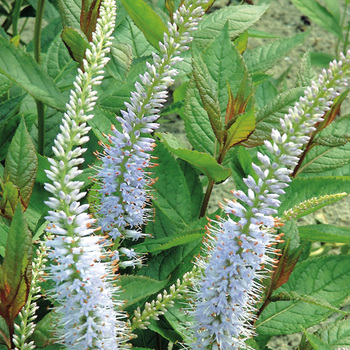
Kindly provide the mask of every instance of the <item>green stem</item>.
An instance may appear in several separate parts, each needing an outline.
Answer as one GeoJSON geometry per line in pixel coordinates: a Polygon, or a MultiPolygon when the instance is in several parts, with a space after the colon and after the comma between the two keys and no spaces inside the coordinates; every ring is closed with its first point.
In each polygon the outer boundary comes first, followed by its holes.
{"type": "MultiPolygon", "coordinates": [[[[34,45],[34,56],[37,63],[40,64],[41,62],[41,29],[44,10],[45,0],[38,0],[36,16],[34,34],[34,39],[33,37],[34,45]]],[[[36,102],[38,119],[38,153],[44,156],[45,132],[45,111],[44,104],[40,101],[36,99],[35,102],[36,102]]]]}

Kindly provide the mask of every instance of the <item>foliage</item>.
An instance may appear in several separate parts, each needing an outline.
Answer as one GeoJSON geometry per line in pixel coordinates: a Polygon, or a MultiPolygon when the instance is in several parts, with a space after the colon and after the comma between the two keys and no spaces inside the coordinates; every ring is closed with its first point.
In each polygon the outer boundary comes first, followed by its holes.
{"type": "MultiPolygon", "coordinates": [[[[253,27],[267,9],[267,5],[231,5],[211,12],[214,1],[201,2],[204,14],[198,24],[182,29],[180,17],[173,16],[181,5],[188,5],[192,0],[117,0],[118,9],[109,56],[110,60],[96,87],[96,98],[89,85],[84,86],[92,95],[94,117],[71,122],[72,128],[79,126],[89,133],[86,139],[79,132],[72,141],[85,148],[84,162],[73,164],[76,182],[88,197],[80,196],[82,211],[90,204],[88,221],[103,222],[101,204],[109,198],[116,198],[114,209],[122,202],[126,223],[114,237],[110,234],[113,223],[99,231],[95,224],[94,242],[101,245],[101,255],[87,264],[108,266],[103,277],[110,286],[117,315],[121,317],[128,342],[135,349],[180,349],[183,342],[197,350],[194,337],[201,333],[193,308],[201,284],[209,274],[205,270],[218,243],[217,238],[227,230],[225,214],[231,215],[230,224],[245,227],[244,220],[258,200],[252,193],[257,189],[251,184],[268,185],[258,181],[276,173],[266,165],[279,159],[276,150],[266,142],[286,132],[279,120],[289,113],[296,102],[301,105],[308,86],[313,86],[315,55],[306,53],[300,60],[300,71],[294,87],[286,89],[271,73],[290,50],[303,43],[307,33],[277,39],[265,32],[269,42],[250,48],[250,38],[257,35],[253,27]],[[224,206],[208,209],[211,196],[227,179],[234,183],[234,194],[224,206]],[[184,141],[169,133],[160,113],[184,126],[186,137],[184,141]],[[111,158],[136,152],[137,167],[127,160],[118,168],[106,168],[111,158]],[[111,191],[101,179],[117,175],[118,170],[126,177],[111,191]],[[144,203],[133,199],[129,208],[124,196],[143,191],[144,203]],[[143,138],[135,148],[130,147],[140,134],[143,138]],[[256,167],[257,158],[267,166],[263,169],[256,167]],[[138,223],[133,222],[138,213],[142,217],[138,223]]],[[[50,272],[47,276],[43,271],[58,271],[57,259],[65,259],[66,248],[52,260],[55,242],[46,239],[45,227],[58,230],[52,223],[55,209],[48,214],[50,201],[67,207],[64,196],[74,194],[50,190],[52,174],[59,177],[70,161],[56,161],[62,137],[68,137],[63,126],[70,90],[77,89],[76,76],[84,77],[103,1],[87,0],[34,1],[30,0],[0,1],[0,13],[5,17],[0,32],[0,349],[62,349],[65,339],[57,339],[59,307],[65,302],[51,291],[59,284],[50,272]],[[36,17],[39,28],[28,43],[23,41],[18,19],[36,17]],[[43,18],[47,23],[41,30],[39,24],[43,18]],[[50,250],[48,262],[44,258],[46,249],[50,250]],[[26,328],[23,320],[33,323],[26,328]]],[[[349,92],[347,85],[349,55],[343,58],[343,71],[333,84],[332,78],[341,64],[333,63],[317,84],[327,87],[309,109],[320,108],[319,118],[303,140],[291,171],[279,176],[288,184],[275,204],[271,229],[274,248],[262,253],[267,266],[259,262],[262,272],[257,274],[254,284],[263,279],[263,289],[257,300],[250,293],[248,299],[254,301],[247,325],[255,330],[254,338],[247,340],[249,333],[232,346],[232,350],[249,346],[257,350],[267,349],[267,343],[272,336],[304,332],[299,350],[350,347],[350,336],[347,301],[350,294],[350,228],[327,224],[301,225],[297,220],[345,197],[350,191],[349,115],[341,108],[349,92]],[[339,255],[318,254],[314,244],[338,248],[339,255]],[[335,92],[327,106],[322,105],[330,90],[335,92]],[[334,312],[338,321],[323,324],[334,312]]],[[[338,40],[336,51],[341,47],[346,51],[350,26],[346,24],[346,7],[342,15],[337,1],[291,1],[314,22],[332,33],[338,40]]],[[[212,335],[205,349],[227,349],[223,342],[218,348],[212,335]]],[[[262,221],[256,231],[262,232],[270,223],[262,221]]],[[[76,270],[72,275],[81,274],[74,262],[66,263],[76,270]]],[[[241,246],[241,235],[229,242],[241,246]]],[[[91,349],[105,349],[95,341],[91,349]]],[[[243,249],[238,247],[236,256],[244,254],[243,249]]],[[[85,104],[84,95],[75,102],[85,104]]],[[[71,181],[69,172],[62,183],[71,181]]],[[[119,348],[128,348],[123,339],[119,348]]],[[[82,310],[76,309],[72,312],[81,315],[82,310]]]]}

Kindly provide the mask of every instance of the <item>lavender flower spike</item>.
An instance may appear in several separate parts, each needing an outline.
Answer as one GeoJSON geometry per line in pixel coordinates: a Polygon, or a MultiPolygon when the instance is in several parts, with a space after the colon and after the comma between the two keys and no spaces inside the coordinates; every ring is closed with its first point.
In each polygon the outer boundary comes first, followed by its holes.
{"type": "Polygon", "coordinates": [[[324,70],[316,82],[312,82],[311,87],[306,89],[305,94],[280,122],[283,133],[273,129],[271,134],[272,142],[265,140],[265,145],[273,157],[273,161],[258,152],[258,157],[262,165],[253,164],[253,168],[258,178],[258,182],[251,176],[243,180],[249,188],[247,194],[237,190],[233,194],[241,203],[234,200],[227,201],[225,208],[227,219],[220,219],[217,228],[210,226],[209,256],[198,263],[203,269],[203,274],[200,280],[197,295],[195,315],[196,323],[194,327],[196,334],[196,343],[191,345],[193,349],[233,350],[250,348],[244,342],[254,335],[253,323],[254,319],[255,305],[259,298],[262,287],[259,281],[266,276],[264,265],[272,265],[273,261],[268,257],[267,253],[273,253],[272,244],[279,236],[272,235],[275,222],[271,215],[275,215],[280,204],[278,198],[291,181],[289,176],[297,163],[303,147],[309,140],[309,136],[315,129],[315,124],[323,120],[324,113],[329,110],[335,98],[348,88],[350,61],[350,50],[346,57],[341,54],[341,61],[332,62],[328,70],[324,70]]]}
{"type": "Polygon", "coordinates": [[[97,175],[101,183],[101,205],[99,209],[100,223],[103,232],[109,234],[112,239],[120,238],[129,238],[136,240],[142,236],[139,228],[147,217],[147,210],[144,206],[148,196],[146,188],[150,181],[143,170],[151,165],[150,154],[154,145],[154,139],[143,135],[152,133],[159,125],[155,122],[159,117],[160,110],[167,98],[167,88],[174,82],[174,78],[178,72],[172,66],[182,60],[179,56],[182,52],[188,49],[188,44],[193,40],[190,33],[195,30],[199,20],[204,12],[202,6],[209,0],[185,0],[183,5],[174,13],[173,22],[167,25],[168,33],[164,33],[164,43],[159,43],[161,55],[153,54],[153,64],[147,63],[148,72],[140,76],[141,83],[137,82],[135,85],[136,91],[131,94],[130,103],[125,103],[127,111],[121,111],[122,117],[116,118],[121,125],[121,132],[113,127],[113,134],[108,137],[109,144],[104,144],[104,153],[100,155],[103,164],[97,175]]]}
{"type": "Polygon", "coordinates": [[[115,24],[116,8],[114,0],[103,0],[100,9],[100,17],[97,22],[96,29],[92,36],[91,49],[86,51],[86,58],[83,62],[84,72],[78,68],[78,74],[74,85],[75,89],[71,91],[70,100],[60,126],[61,131],[54,142],[53,151],[56,159],[49,159],[51,167],[46,173],[52,184],[46,183],[44,188],[53,195],[46,204],[52,209],[46,219],[51,222],[48,227],[48,231],[56,237],[46,243],[50,249],[48,256],[54,261],[51,267],[51,278],[55,283],[54,300],[60,303],[56,311],[59,319],[58,330],[59,341],[71,350],[77,349],[81,350],[94,349],[115,350],[125,348],[118,340],[119,335],[124,335],[125,325],[120,320],[120,315],[114,310],[118,306],[112,297],[112,287],[106,277],[110,272],[110,266],[101,262],[101,248],[98,243],[99,237],[93,235],[94,231],[92,227],[94,220],[87,214],[88,204],[81,205],[79,201],[85,196],[86,192],[81,192],[82,182],[74,180],[82,171],[77,168],[84,160],[81,155],[87,150],[81,147],[89,139],[86,135],[90,129],[86,122],[94,116],[90,114],[94,107],[96,99],[96,92],[92,90],[93,86],[99,85],[103,77],[103,68],[109,60],[106,56],[110,49],[112,34],[115,24]]]}

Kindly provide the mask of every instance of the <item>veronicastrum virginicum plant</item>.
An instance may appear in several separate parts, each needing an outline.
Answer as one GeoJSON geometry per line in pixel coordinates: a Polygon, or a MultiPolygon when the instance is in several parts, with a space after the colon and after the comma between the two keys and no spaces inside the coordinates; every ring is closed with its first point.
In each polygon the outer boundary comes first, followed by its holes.
{"type": "Polygon", "coordinates": [[[350,330],[346,300],[350,293],[349,228],[332,225],[301,225],[296,220],[344,197],[349,193],[349,118],[341,106],[348,92],[349,55],[342,55],[318,76],[314,71],[308,53],[301,58],[300,71],[293,88],[284,91],[280,81],[267,73],[291,49],[302,42],[307,33],[271,41],[255,48],[248,47],[250,36],[272,37],[251,28],[266,10],[267,6],[233,5],[214,11],[213,0],[119,0],[115,11],[115,1],[53,1],[23,2],[2,2],[7,16],[0,32],[1,171],[0,230],[0,349],[120,349],[133,347],[139,349],[265,349],[272,336],[304,332],[298,349],[336,349],[350,346],[350,330]],[[221,183],[228,179],[233,180],[232,193],[226,203],[208,211],[209,201],[221,183]],[[185,146],[173,135],[155,130],[169,131],[175,113],[181,117],[191,148],[185,146]],[[18,18],[35,12],[36,23],[32,42],[24,42],[18,18]],[[335,313],[337,321],[307,330],[335,313]],[[330,248],[337,249],[338,256],[326,254],[330,248]],[[49,24],[41,29],[42,18],[49,24]],[[170,115],[163,125],[163,115],[170,115]]]}

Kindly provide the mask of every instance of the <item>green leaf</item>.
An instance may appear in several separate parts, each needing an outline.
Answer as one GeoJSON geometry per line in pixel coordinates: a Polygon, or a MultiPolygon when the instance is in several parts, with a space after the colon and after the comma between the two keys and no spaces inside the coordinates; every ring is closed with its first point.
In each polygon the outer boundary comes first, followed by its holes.
{"type": "Polygon", "coordinates": [[[9,227],[3,223],[0,223],[0,254],[3,258],[5,256],[5,252],[7,241],[8,234],[9,230],[9,227]]]}
{"type": "Polygon", "coordinates": [[[317,331],[317,336],[319,336],[322,341],[329,345],[332,349],[336,349],[346,347],[348,347],[350,343],[350,319],[344,319],[327,325],[317,331]]]}
{"type": "Polygon", "coordinates": [[[0,104],[0,133],[1,137],[0,144],[0,159],[3,160],[7,153],[10,142],[20,121],[20,116],[18,113],[21,103],[26,95],[24,93],[13,98],[6,100],[0,104]]]}
{"type": "Polygon", "coordinates": [[[297,77],[297,86],[304,87],[311,86],[311,81],[314,79],[315,75],[314,71],[312,69],[310,53],[308,50],[303,56],[301,60],[300,65],[299,71],[297,77]]]}
{"type": "MultiPolygon", "coordinates": [[[[341,39],[343,38],[342,31],[339,20],[337,12],[336,11],[335,16],[327,10],[324,6],[320,5],[317,1],[313,0],[291,0],[294,5],[304,14],[308,17],[314,22],[321,27],[332,33],[334,35],[341,39]]],[[[334,6],[331,10],[337,10],[334,6]]],[[[332,1],[333,3],[336,1],[332,1]]]]}
{"type": "Polygon", "coordinates": [[[59,8],[62,20],[63,26],[67,26],[72,27],[78,29],[80,29],[80,25],[81,5],[81,0],[58,0],[59,8]]]}
{"type": "Polygon", "coordinates": [[[214,12],[207,16],[199,23],[198,28],[194,35],[196,44],[198,48],[203,49],[208,45],[219,35],[228,20],[228,25],[229,37],[232,38],[236,37],[242,33],[259,20],[269,6],[263,5],[258,6],[242,5],[240,6],[228,6],[214,12]]]}
{"type": "Polygon", "coordinates": [[[151,45],[157,49],[159,49],[159,42],[163,42],[163,34],[168,31],[166,27],[156,12],[146,3],[142,0],[120,0],[137,27],[141,30],[151,45]]]}
{"type": "MultiPolygon", "coordinates": [[[[34,331],[32,338],[35,343],[38,347],[42,347],[46,350],[48,345],[52,344],[55,340],[54,341],[54,336],[56,332],[54,326],[56,323],[55,319],[58,316],[53,313],[54,312],[50,312],[44,316],[37,324],[34,331]]],[[[60,349],[60,347],[58,348],[53,348],[52,350],[60,349]]]]}
{"type": "Polygon", "coordinates": [[[324,172],[341,167],[350,163],[350,143],[346,141],[350,139],[350,115],[347,115],[333,122],[320,132],[315,140],[315,145],[307,154],[298,172],[309,173],[313,173],[322,174],[324,172]],[[336,145],[339,147],[334,147],[331,142],[343,142],[343,145],[336,145]],[[317,139],[320,138],[321,144],[317,145],[317,139]],[[325,142],[322,142],[322,139],[329,142],[328,146],[325,142]]]}
{"type": "Polygon", "coordinates": [[[6,76],[12,81],[21,87],[35,98],[53,107],[61,110],[65,109],[65,99],[61,93],[39,65],[34,60],[31,55],[22,51],[0,37],[0,49],[1,53],[0,60],[0,72],[6,76]]]}
{"type": "Polygon", "coordinates": [[[11,341],[9,333],[9,330],[5,320],[0,315],[0,344],[4,344],[8,346],[7,347],[9,350],[11,347],[11,341]]]}
{"type": "Polygon", "coordinates": [[[125,82],[132,63],[132,48],[129,44],[121,43],[112,43],[110,55],[111,58],[106,68],[107,73],[115,79],[120,81],[125,82]]]}
{"type": "Polygon", "coordinates": [[[61,37],[67,48],[72,58],[81,65],[84,58],[86,49],[90,47],[90,45],[85,35],[80,29],[76,29],[71,27],[64,27],[64,28],[61,34],[61,37]]]}
{"type": "Polygon", "coordinates": [[[134,304],[137,302],[142,300],[149,296],[158,292],[164,288],[168,282],[167,280],[160,281],[152,279],[148,277],[143,276],[121,275],[118,279],[117,284],[121,287],[120,298],[125,301],[124,308],[134,304]]]}
{"type": "Polygon", "coordinates": [[[343,192],[350,193],[350,177],[342,176],[337,177],[334,176],[316,177],[311,178],[301,177],[294,179],[290,186],[285,189],[286,194],[280,197],[282,203],[278,210],[280,216],[285,211],[300,203],[312,198],[330,194],[343,193],[343,192]]]}
{"type": "Polygon", "coordinates": [[[309,32],[304,33],[300,33],[290,38],[286,38],[272,42],[256,48],[245,51],[243,55],[244,60],[250,73],[262,72],[269,68],[273,67],[278,61],[285,57],[285,56],[289,51],[302,43],[305,39],[309,32]]]}
{"type": "Polygon", "coordinates": [[[21,205],[17,205],[13,219],[11,223],[6,246],[5,257],[1,266],[0,289],[1,304],[0,305],[0,314],[6,321],[9,325],[13,322],[26,301],[30,286],[31,278],[31,260],[32,256],[31,241],[31,235],[26,223],[22,210],[21,205]]]}
{"type": "Polygon", "coordinates": [[[1,215],[11,220],[13,216],[16,208],[19,203],[21,203],[19,190],[18,189],[13,183],[8,181],[2,186],[0,186],[0,190],[2,191],[1,195],[2,195],[1,199],[0,204],[1,215]]]}
{"type": "Polygon", "coordinates": [[[311,241],[318,242],[344,243],[350,244],[350,228],[332,225],[324,224],[320,224],[316,225],[309,225],[299,226],[299,232],[301,237],[311,241]]]}
{"type": "Polygon", "coordinates": [[[235,122],[231,126],[227,131],[227,135],[225,143],[224,152],[235,145],[243,141],[245,141],[254,130],[255,128],[255,117],[254,112],[255,111],[251,110],[246,113],[239,115],[235,122]]]}
{"type": "MultiPolygon", "coordinates": [[[[286,292],[288,293],[293,292],[327,302],[334,307],[339,307],[349,294],[350,290],[350,256],[328,256],[319,258],[306,260],[298,264],[292,273],[287,283],[277,290],[276,293],[286,292]]],[[[333,311],[298,300],[299,301],[279,301],[271,303],[264,310],[256,324],[256,329],[259,334],[272,335],[291,334],[301,331],[302,327],[307,328],[320,322],[326,319],[333,311]]]]}
{"type": "Polygon", "coordinates": [[[121,23],[115,30],[113,34],[115,42],[127,44],[131,46],[134,59],[135,58],[139,58],[144,56],[151,55],[154,49],[150,43],[146,41],[144,36],[142,32],[129,18],[125,18],[121,23]]]}
{"type": "Polygon", "coordinates": [[[77,63],[73,61],[67,49],[59,34],[53,41],[49,48],[44,60],[43,65],[46,69],[47,74],[51,77],[56,84],[57,87],[65,89],[66,87],[71,85],[75,76],[77,67],[77,63]]]}
{"type": "Polygon", "coordinates": [[[311,61],[312,65],[320,67],[325,67],[329,65],[329,63],[335,59],[335,57],[336,56],[321,52],[310,52],[311,61]]]}
{"type": "Polygon", "coordinates": [[[330,350],[330,348],[319,338],[315,335],[310,333],[305,330],[304,329],[304,333],[309,343],[312,347],[312,349],[317,350],[330,350]]]}
{"type": "Polygon", "coordinates": [[[334,312],[339,312],[345,314],[348,312],[344,312],[333,306],[325,300],[321,300],[307,295],[301,295],[297,293],[292,291],[293,292],[282,292],[272,297],[273,302],[280,301],[286,301],[295,300],[304,302],[324,308],[334,312]]]}
{"type": "Polygon", "coordinates": [[[135,251],[142,253],[153,253],[162,251],[185,244],[202,239],[203,235],[202,231],[201,233],[195,233],[194,234],[192,230],[190,234],[184,235],[184,231],[181,231],[181,236],[173,237],[165,237],[158,239],[148,239],[144,242],[135,246],[134,247],[135,251]]]}
{"type": "Polygon", "coordinates": [[[179,143],[177,139],[170,134],[158,134],[165,146],[174,154],[180,158],[186,161],[198,169],[207,176],[210,180],[214,180],[216,182],[221,182],[225,180],[230,176],[231,172],[230,170],[217,163],[217,162],[211,155],[193,150],[186,149],[179,143]]]}
{"type": "MultiPolygon", "coordinates": [[[[234,95],[238,93],[242,81],[247,74],[247,70],[241,56],[231,42],[229,36],[226,25],[218,36],[206,47],[201,56],[215,85],[215,90],[217,91],[221,114],[222,122],[225,118],[227,106],[229,99],[229,93],[226,85],[229,84],[234,95]]],[[[216,138],[212,129],[207,113],[203,107],[200,95],[195,85],[194,78],[192,78],[186,91],[184,120],[187,135],[194,148],[198,151],[214,155],[215,143],[216,138]]],[[[249,78],[245,90],[245,94],[249,95],[253,87],[249,78]]]]}
{"type": "Polygon", "coordinates": [[[38,164],[35,148],[31,138],[26,128],[23,118],[11,142],[5,162],[4,177],[5,181],[9,181],[18,187],[22,202],[26,208],[27,207],[30,199],[36,175],[38,164]]]}
{"type": "Polygon", "coordinates": [[[224,143],[223,142],[223,124],[221,118],[221,112],[217,92],[215,88],[215,83],[213,82],[208,70],[204,62],[199,55],[193,58],[192,62],[193,68],[193,76],[198,90],[200,95],[203,106],[208,115],[211,126],[214,133],[216,137],[220,144],[224,143]]]}
{"type": "Polygon", "coordinates": [[[154,156],[159,158],[157,162],[159,165],[155,167],[152,176],[158,179],[153,186],[154,190],[154,197],[153,201],[161,211],[173,221],[175,221],[179,227],[186,227],[188,223],[192,220],[191,200],[185,178],[179,166],[176,161],[165,147],[159,142],[153,153],[154,156]]]}
{"type": "Polygon", "coordinates": [[[101,0],[83,0],[82,2],[82,6],[80,20],[80,27],[81,29],[88,39],[89,42],[93,41],[92,40],[92,34],[96,29],[96,25],[99,14],[101,2],[101,0]]]}

